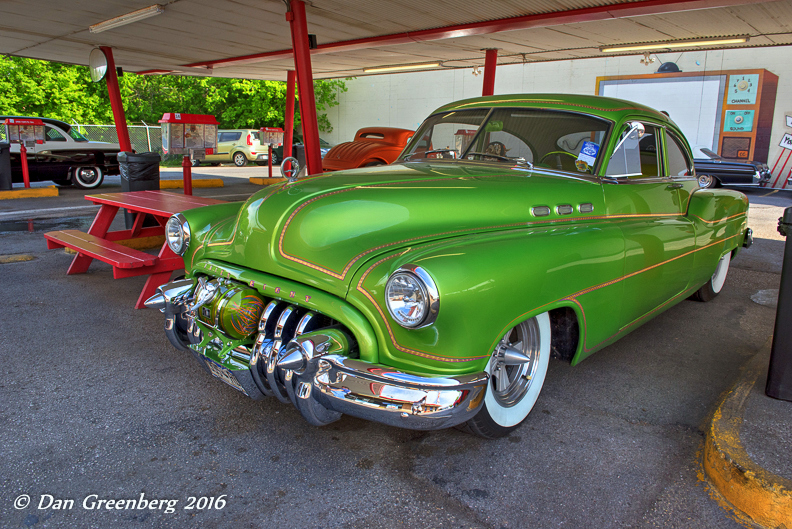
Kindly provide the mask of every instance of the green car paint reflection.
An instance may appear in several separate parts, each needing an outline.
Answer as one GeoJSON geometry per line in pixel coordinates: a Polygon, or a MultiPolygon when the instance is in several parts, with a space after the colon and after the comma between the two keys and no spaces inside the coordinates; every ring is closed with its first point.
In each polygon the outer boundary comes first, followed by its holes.
{"type": "MultiPolygon", "coordinates": [[[[706,301],[721,289],[730,258],[748,241],[746,196],[730,190],[698,189],[688,144],[678,127],[662,113],[628,101],[591,96],[532,94],[469,99],[441,107],[422,125],[395,164],[308,177],[259,191],[244,202],[185,211],[193,235],[184,257],[188,277],[222,277],[254,287],[264,298],[327,316],[324,325],[341,327],[355,345],[344,354],[381,370],[416,377],[447,378],[481,375],[487,379],[476,401],[468,403],[467,430],[489,438],[506,434],[526,417],[540,391],[550,354],[576,364],[691,294],[706,301]],[[399,323],[388,309],[388,296],[399,296],[399,303],[435,303],[425,311],[432,317],[415,329],[399,323]],[[389,290],[389,277],[401,270],[416,283],[389,290]]],[[[285,369],[264,392],[289,389],[291,371],[285,369]]],[[[252,362],[259,351],[254,341],[269,343],[262,327],[249,337],[252,362]]],[[[282,343],[268,358],[274,365],[292,345],[282,343]]],[[[410,414],[428,413],[426,398],[420,412],[413,403],[410,414]]],[[[371,412],[366,418],[394,423],[371,412]]],[[[367,396],[367,407],[381,397],[367,396]]],[[[314,379],[313,388],[326,387],[314,379]]]]}

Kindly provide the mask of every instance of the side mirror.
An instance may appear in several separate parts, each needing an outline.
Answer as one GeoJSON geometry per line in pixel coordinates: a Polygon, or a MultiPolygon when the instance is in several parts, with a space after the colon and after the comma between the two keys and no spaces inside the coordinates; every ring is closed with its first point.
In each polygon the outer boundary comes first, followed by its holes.
{"type": "Polygon", "coordinates": [[[300,168],[298,160],[294,157],[286,157],[282,162],[280,167],[282,176],[286,177],[288,180],[288,182],[292,182],[296,180],[299,174],[300,168]],[[291,164],[287,170],[287,164],[291,164]]]}

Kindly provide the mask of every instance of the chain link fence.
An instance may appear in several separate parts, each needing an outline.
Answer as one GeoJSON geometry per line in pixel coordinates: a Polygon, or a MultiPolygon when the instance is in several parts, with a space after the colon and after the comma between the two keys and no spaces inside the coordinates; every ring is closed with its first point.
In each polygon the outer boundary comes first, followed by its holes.
{"type": "MultiPolygon", "coordinates": [[[[161,126],[150,126],[145,125],[128,125],[130,140],[133,149],[137,152],[156,152],[163,156],[161,132],[161,126]]],[[[90,141],[97,141],[117,143],[118,139],[115,125],[98,125],[74,124],[73,126],[90,141]]]]}

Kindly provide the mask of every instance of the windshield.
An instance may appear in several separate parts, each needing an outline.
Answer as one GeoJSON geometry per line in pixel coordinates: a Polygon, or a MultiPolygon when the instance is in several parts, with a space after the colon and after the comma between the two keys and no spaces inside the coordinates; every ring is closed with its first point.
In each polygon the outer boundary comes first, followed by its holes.
{"type": "Polygon", "coordinates": [[[599,118],[572,112],[525,108],[498,108],[457,111],[433,115],[424,122],[400,157],[400,161],[415,161],[429,159],[454,159],[461,158],[508,164],[523,163],[567,171],[593,173],[599,162],[601,149],[610,127],[609,122],[599,118]]]}
{"type": "Polygon", "coordinates": [[[78,142],[88,142],[89,140],[84,136],[76,130],[77,129],[73,127],[69,129],[68,133],[71,138],[78,142]]]}

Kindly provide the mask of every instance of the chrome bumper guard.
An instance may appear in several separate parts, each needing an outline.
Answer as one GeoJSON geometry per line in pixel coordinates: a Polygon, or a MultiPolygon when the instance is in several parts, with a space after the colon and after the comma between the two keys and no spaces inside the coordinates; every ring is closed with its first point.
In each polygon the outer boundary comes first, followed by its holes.
{"type": "Polygon", "coordinates": [[[146,302],[146,307],[160,309],[166,316],[166,335],[179,349],[191,352],[206,371],[256,400],[269,396],[294,404],[309,423],[319,426],[329,424],[345,414],[402,428],[421,430],[443,429],[466,422],[478,412],[483,402],[489,378],[485,372],[451,377],[427,377],[401,372],[387,366],[350,358],[350,338],[341,328],[329,327],[298,335],[284,345],[280,333],[282,325],[278,325],[275,334],[260,332],[251,348],[237,347],[231,352],[233,368],[220,373],[209,364],[215,362],[197,349],[198,338],[189,333],[197,330],[197,325],[191,324],[188,331],[189,346],[176,333],[176,318],[185,316],[191,320],[188,308],[192,289],[190,280],[163,285],[158,293],[146,302]],[[230,374],[237,382],[227,379],[230,374]]]}
{"type": "Polygon", "coordinates": [[[751,228],[746,228],[743,244],[744,249],[745,248],[750,248],[753,243],[753,233],[751,228]]]}

